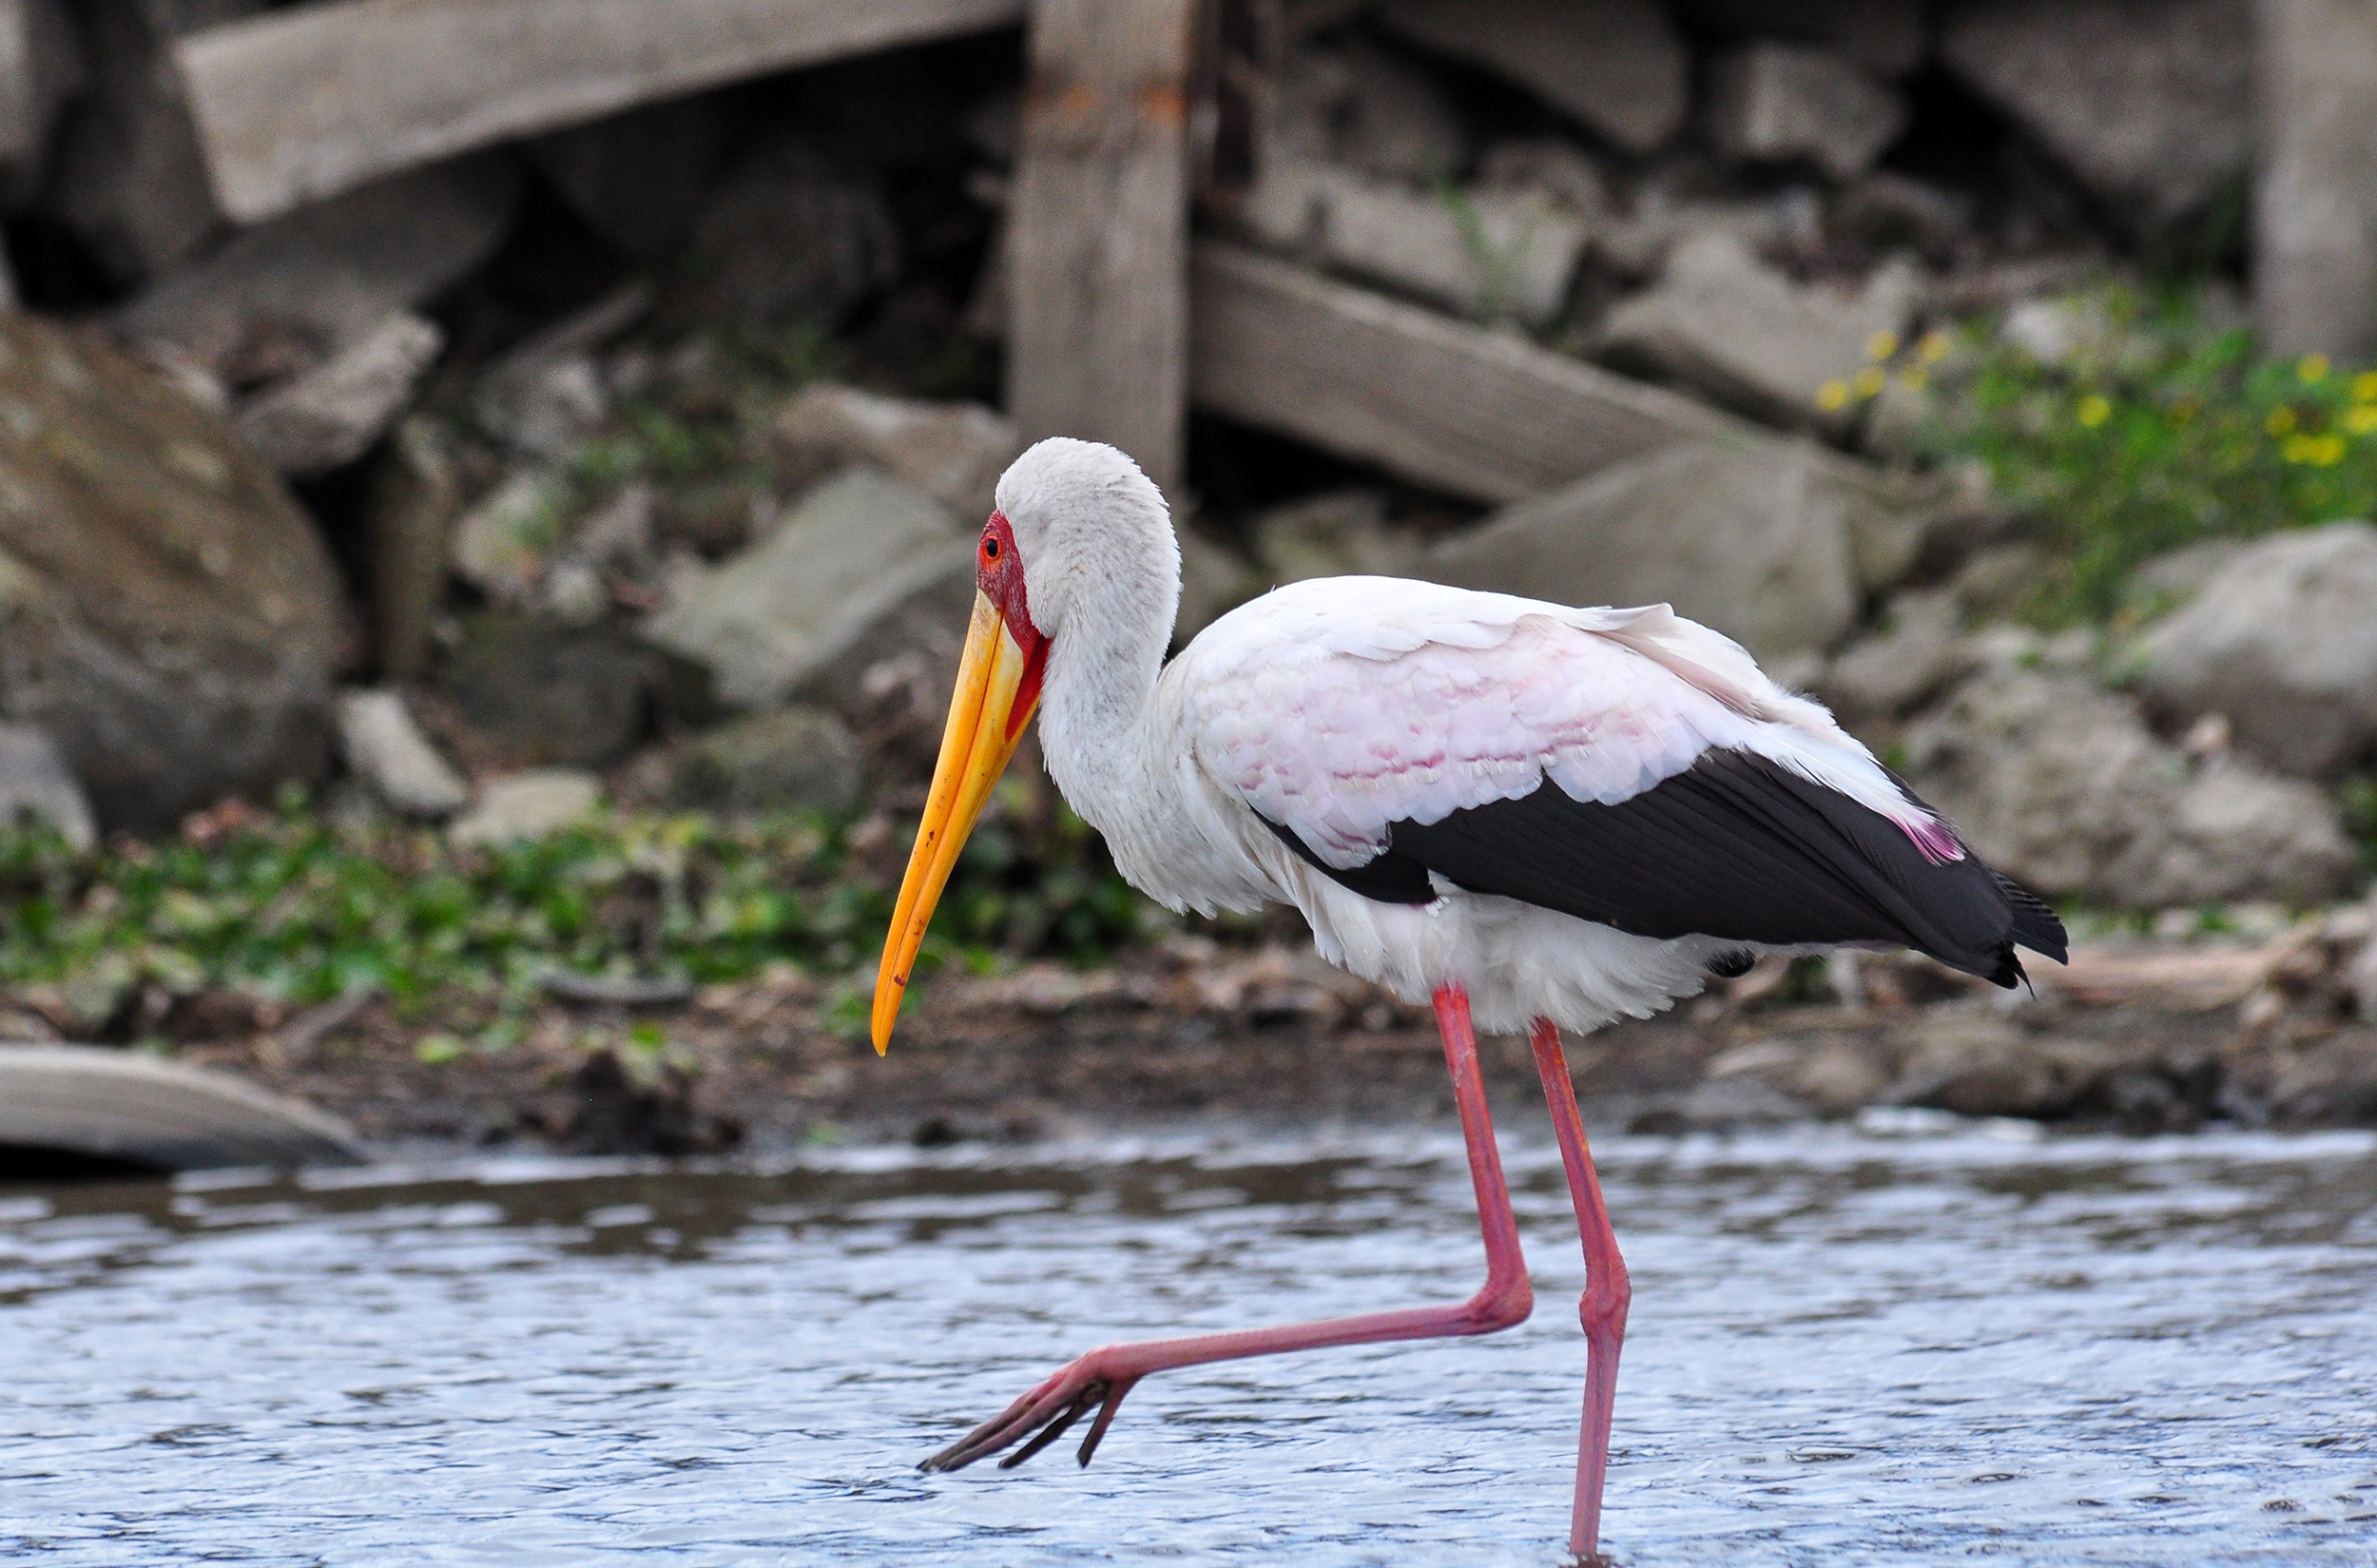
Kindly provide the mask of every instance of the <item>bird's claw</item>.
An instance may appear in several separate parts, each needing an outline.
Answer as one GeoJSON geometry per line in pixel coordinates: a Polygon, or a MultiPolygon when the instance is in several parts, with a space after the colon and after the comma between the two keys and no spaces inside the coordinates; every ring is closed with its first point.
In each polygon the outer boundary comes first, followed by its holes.
{"type": "Polygon", "coordinates": [[[1009,1406],[1001,1415],[981,1424],[957,1442],[919,1463],[919,1468],[930,1473],[959,1469],[1029,1437],[1022,1447],[999,1461],[1000,1469],[1013,1469],[1056,1441],[1094,1405],[1099,1413],[1077,1451],[1078,1463],[1088,1465],[1136,1377],[1100,1369],[1093,1352],[1072,1363],[1009,1406]]]}

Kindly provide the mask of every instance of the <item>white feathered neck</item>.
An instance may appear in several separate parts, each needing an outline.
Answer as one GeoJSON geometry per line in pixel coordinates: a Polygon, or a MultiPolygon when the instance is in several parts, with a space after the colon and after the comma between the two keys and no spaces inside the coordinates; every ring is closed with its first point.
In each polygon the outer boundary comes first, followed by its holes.
{"type": "Polygon", "coordinates": [[[1111,840],[1131,839],[1176,784],[1149,767],[1152,698],[1175,622],[1180,590],[1179,552],[1166,502],[1157,488],[1123,452],[1102,444],[1059,437],[1039,441],[1013,463],[996,487],[996,504],[1014,531],[1032,620],[1051,639],[1038,729],[1048,769],[1073,810],[1111,840]]]}

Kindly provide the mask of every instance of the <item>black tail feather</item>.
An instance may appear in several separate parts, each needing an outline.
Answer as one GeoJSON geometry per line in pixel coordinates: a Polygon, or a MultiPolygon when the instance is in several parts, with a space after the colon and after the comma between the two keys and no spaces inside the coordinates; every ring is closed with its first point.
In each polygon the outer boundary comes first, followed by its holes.
{"type": "Polygon", "coordinates": [[[2011,934],[2013,941],[2061,963],[2068,962],[2068,936],[2058,914],[2041,900],[2002,874],[1992,871],[1996,881],[2013,908],[2014,923],[2011,934]]]}

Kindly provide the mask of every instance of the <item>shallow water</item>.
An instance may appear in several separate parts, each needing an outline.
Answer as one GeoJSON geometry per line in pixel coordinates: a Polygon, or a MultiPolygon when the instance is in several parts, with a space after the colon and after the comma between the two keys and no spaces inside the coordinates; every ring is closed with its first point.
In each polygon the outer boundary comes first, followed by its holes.
{"type": "MultiPolygon", "coordinates": [[[[1540,1306],[1530,1324],[1493,1339],[1354,1349],[1166,1374],[1136,1390],[1092,1470],[1053,1450],[1023,1470],[922,1477],[912,1465],[1079,1349],[1102,1341],[1461,1297],[1475,1285],[1479,1252],[1457,1139],[1406,1134],[1285,1144],[1205,1137],[1034,1152],[822,1154],[784,1169],[688,1172],[578,1162],[486,1163],[463,1171],[0,1192],[0,1556],[61,1563],[1024,1563],[1552,1564],[1561,1558],[1582,1354],[1572,1306],[1581,1271],[1555,1152],[1506,1141],[1540,1306]]],[[[1606,1540],[1623,1563],[2377,1562],[2377,1140],[2363,1134],[2044,1141],[1919,1125],[1898,1136],[1814,1130],[1751,1138],[1614,1139],[1597,1151],[1637,1287],[1621,1383],[1606,1540]]]]}

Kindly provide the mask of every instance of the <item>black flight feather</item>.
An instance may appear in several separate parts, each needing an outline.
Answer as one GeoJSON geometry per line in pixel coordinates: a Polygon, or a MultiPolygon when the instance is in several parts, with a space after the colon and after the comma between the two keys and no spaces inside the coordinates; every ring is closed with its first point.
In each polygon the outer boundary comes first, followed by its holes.
{"type": "Polygon", "coordinates": [[[2023,978],[2016,942],[2062,961],[2066,937],[2052,909],[1969,855],[1957,862],[1934,863],[1888,818],[1761,756],[1713,748],[1684,772],[1614,805],[1575,801],[1549,780],[1527,796],[1455,812],[1437,823],[1393,823],[1386,852],[1349,871],[1326,866],[1285,825],[1266,823],[1291,849],[1341,884],[1379,901],[1423,903],[1435,898],[1430,873],[1470,891],[1506,897],[1656,939],[1696,936],[1773,945],[1876,943],[1915,948],[1950,966],[2009,987],[2023,978]]]}

